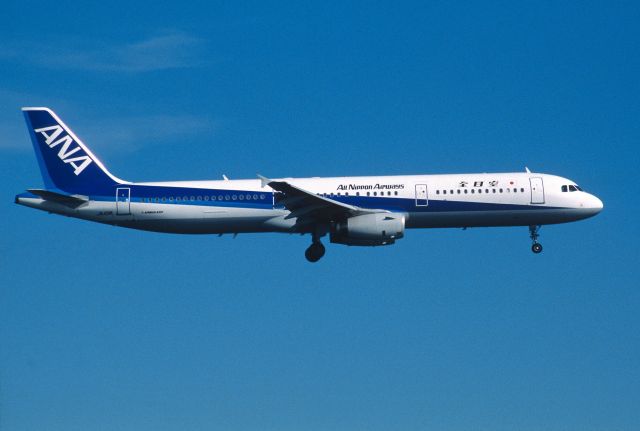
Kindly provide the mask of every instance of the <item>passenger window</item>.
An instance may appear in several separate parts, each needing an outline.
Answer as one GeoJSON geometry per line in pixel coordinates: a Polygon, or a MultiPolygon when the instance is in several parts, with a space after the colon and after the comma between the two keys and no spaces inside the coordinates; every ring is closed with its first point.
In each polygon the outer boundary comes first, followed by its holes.
{"type": "Polygon", "coordinates": [[[482,189],[478,189],[478,193],[482,194],[480,193],[482,193],[482,189]]]}
{"type": "Polygon", "coordinates": [[[265,195],[263,194],[261,194],[260,197],[260,199],[264,200],[265,199],[265,195]]]}
{"type": "Polygon", "coordinates": [[[202,196],[198,196],[197,199],[198,201],[202,201],[202,196]]]}
{"type": "Polygon", "coordinates": [[[461,193],[459,188],[457,191],[457,194],[460,194],[461,193]]]}
{"type": "Polygon", "coordinates": [[[475,190],[473,189],[471,189],[471,193],[474,194],[475,192],[475,190]]]}
{"type": "Polygon", "coordinates": [[[503,189],[501,187],[499,190],[499,193],[503,193],[503,189]]]}
{"type": "Polygon", "coordinates": [[[443,190],[443,194],[447,194],[447,191],[445,190],[443,190]]]}
{"type": "Polygon", "coordinates": [[[524,188],[521,188],[520,190],[523,194],[525,190],[524,189],[524,188]]]}
{"type": "Polygon", "coordinates": [[[258,200],[258,195],[256,194],[254,194],[253,197],[254,200],[258,200]]]}
{"type": "Polygon", "coordinates": [[[440,194],[440,190],[436,190],[436,195],[439,195],[440,194]]]}
{"type": "Polygon", "coordinates": [[[489,193],[489,189],[485,189],[485,193],[489,193]]]}
{"type": "Polygon", "coordinates": [[[233,201],[237,200],[237,195],[235,194],[231,196],[233,201]]]}
{"type": "Polygon", "coordinates": [[[395,196],[398,196],[398,191],[396,191],[394,192],[395,196]]]}
{"type": "Polygon", "coordinates": [[[467,194],[468,194],[468,189],[464,189],[464,193],[467,194]]]}

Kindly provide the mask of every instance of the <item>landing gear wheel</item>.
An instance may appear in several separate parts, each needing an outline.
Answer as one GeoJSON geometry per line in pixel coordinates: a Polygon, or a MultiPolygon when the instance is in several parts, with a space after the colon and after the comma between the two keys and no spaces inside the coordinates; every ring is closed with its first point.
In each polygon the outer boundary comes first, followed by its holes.
{"type": "Polygon", "coordinates": [[[537,240],[539,236],[539,230],[541,226],[537,225],[531,225],[533,226],[529,226],[530,236],[531,239],[533,243],[531,247],[532,252],[536,254],[537,254],[541,253],[543,248],[541,244],[537,242],[537,240]]]}
{"type": "Polygon", "coordinates": [[[305,252],[306,259],[310,262],[316,262],[324,256],[325,252],[325,248],[322,243],[318,242],[312,244],[305,252]]]}

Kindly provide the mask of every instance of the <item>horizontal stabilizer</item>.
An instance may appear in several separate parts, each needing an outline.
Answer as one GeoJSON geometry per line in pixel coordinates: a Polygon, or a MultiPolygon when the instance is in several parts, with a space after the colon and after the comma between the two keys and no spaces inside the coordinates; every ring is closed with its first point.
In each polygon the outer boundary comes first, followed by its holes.
{"type": "Polygon", "coordinates": [[[76,195],[67,195],[47,190],[41,189],[28,189],[29,192],[42,198],[46,200],[55,202],[72,207],[76,207],[81,205],[89,201],[88,197],[84,196],[76,195]]]}

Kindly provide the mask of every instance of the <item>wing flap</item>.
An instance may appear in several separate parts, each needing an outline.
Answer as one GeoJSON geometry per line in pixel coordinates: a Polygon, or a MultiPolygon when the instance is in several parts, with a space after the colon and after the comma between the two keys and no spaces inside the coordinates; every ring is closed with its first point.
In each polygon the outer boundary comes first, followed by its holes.
{"type": "Polygon", "coordinates": [[[331,221],[360,214],[386,212],[389,211],[378,209],[374,210],[364,209],[321,196],[293,185],[285,181],[281,181],[271,180],[265,177],[259,175],[263,186],[267,185],[276,191],[282,193],[283,197],[280,201],[291,213],[285,218],[311,219],[318,221],[331,221]]]}

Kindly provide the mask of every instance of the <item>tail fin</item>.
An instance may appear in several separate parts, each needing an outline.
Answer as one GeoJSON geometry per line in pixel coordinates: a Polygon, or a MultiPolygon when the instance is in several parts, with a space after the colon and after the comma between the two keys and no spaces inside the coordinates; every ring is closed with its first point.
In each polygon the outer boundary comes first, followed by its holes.
{"type": "Polygon", "coordinates": [[[113,186],[124,182],[111,174],[82,142],[62,121],[52,110],[44,107],[28,107],[22,108],[46,188],[51,190],[56,189],[69,193],[92,195],[105,193],[112,194],[113,186]]]}

